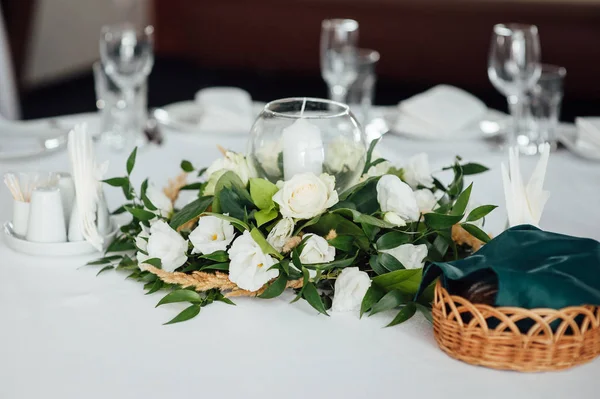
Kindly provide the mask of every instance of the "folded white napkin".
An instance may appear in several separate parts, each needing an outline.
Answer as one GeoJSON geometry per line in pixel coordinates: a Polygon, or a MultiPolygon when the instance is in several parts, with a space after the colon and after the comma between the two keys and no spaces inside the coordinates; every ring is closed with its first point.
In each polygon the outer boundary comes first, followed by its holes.
{"type": "Polygon", "coordinates": [[[248,92],[238,88],[232,87],[213,87],[200,90],[195,96],[195,101],[201,112],[199,125],[199,129],[203,131],[219,133],[248,133],[254,121],[254,117],[251,97],[248,92]]]}
{"type": "Polygon", "coordinates": [[[519,151],[516,147],[509,148],[509,165],[510,175],[504,163],[501,164],[504,192],[508,217],[509,226],[511,227],[523,224],[529,224],[538,227],[544,207],[549,197],[550,193],[543,190],[543,186],[550,152],[550,144],[544,144],[541,151],[540,158],[533,172],[527,185],[524,185],[520,169],[519,156],[519,151]]]}
{"type": "Polygon", "coordinates": [[[578,133],[578,141],[597,147],[600,152],[600,117],[578,117],[575,121],[577,127],[578,133]]]}
{"type": "Polygon", "coordinates": [[[421,135],[427,138],[438,137],[445,139],[452,136],[460,136],[462,131],[468,130],[483,119],[487,111],[485,104],[477,98],[462,89],[447,85],[439,85],[403,101],[398,105],[399,115],[395,128],[398,132],[408,132],[415,137],[421,135]]]}

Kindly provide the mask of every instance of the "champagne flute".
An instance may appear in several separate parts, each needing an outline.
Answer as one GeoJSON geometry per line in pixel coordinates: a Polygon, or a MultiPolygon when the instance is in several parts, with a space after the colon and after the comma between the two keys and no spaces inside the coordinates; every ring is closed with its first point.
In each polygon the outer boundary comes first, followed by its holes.
{"type": "Polygon", "coordinates": [[[507,97],[510,112],[513,119],[513,130],[509,138],[509,144],[518,146],[521,152],[527,154],[536,153],[535,145],[531,143],[524,113],[526,106],[526,93],[534,87],[541,75],[540,53],[540,45],[537,26],[533,25],[515,24],[498,24],[494,26],[488,61],[488,77],[495,88],[507,97]]]}
{"type": "Polygon", "coordinates": [[[357,47],[359,28],[357,21],[349,19],[327,19],[322,22],[321,37],[321,67],[322,77],[328,85],[331,99],[338,102],[345,103],[348,89],[358,76],[357,47]]]}
{"type": "Polygon", "coordinates": [[[136,91],[146,80],[154,64],[153,45],[153,36],[154,30],[152,26],[147,26],[139,31],[133,24],[126,23],[121,25],[103,27],[100,42],[100,52],[102,64],[106,73],[121,90],[125,99],[126,117],[120,133],[121,141],[116,147],[126,147],[135,142],[135,138],[142,133],[138,112],[136,110],[136,91]]]}

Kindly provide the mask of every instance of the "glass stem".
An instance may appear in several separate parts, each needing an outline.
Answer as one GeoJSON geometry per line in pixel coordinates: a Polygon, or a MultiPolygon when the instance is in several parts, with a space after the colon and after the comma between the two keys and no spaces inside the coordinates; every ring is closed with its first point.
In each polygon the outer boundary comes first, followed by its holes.
{"type": "Polygon", "coordinates": [[[348,91],[346,87],[339,85],[333,85],[329,87],[330,93],[330,98],[331,100],[345,104],[346,102],[347,91],[348,91]]]}
{"type": "Polygon", "coordinates": [[[518,138],[521,133],[522,129],[523,117],[523,106],[520,95],[511,95],[507,97],[508,101],[508,106],[512,119],[513,125],[508,142],[510,146],[515,146],[518,142],[518,138]]]}

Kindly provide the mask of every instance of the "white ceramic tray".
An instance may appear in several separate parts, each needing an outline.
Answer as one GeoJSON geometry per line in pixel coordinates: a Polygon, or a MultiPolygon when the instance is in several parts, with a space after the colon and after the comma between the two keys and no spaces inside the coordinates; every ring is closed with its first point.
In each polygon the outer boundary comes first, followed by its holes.
{"type": "MultiPolygon", "coordinates": [[[[99,251],[86,241],[57,243],[40,243],[27,241],[16,236],[13,231],[11,222],[4,222],[4,235],[7,246],[16,251],[30,255],[39,256],[76,256],[96,253],[99,251]]],[[[116,234],[118,227],[114,220],[111,220],[111,232],[104,236],[104,243],[105,247],[109,244],[112,237],[116,234]]]]}

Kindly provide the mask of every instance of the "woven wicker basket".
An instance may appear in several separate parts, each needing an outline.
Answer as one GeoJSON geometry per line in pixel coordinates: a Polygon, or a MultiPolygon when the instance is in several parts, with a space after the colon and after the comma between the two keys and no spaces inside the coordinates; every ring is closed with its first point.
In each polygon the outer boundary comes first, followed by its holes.
{"type": "Polygon", "coordinates": [[[557,310],[549,309],[497,308],[481,304],[474,304],[459,296],[450,295],[437,280],[433,308],[434,336],[440,348],[452,357],[468,363],[492,368],[531,372],[563,369],[587,362],[600,354],[600,307],[588,306],[570,307],[557,310]],[[528,319],[533,324],[525,334],[520,331],[516,323],[528,319]],[[493,328],[488,326],[488,321],[492,322],[493,328]],[[551,322],[556,329],[551,328],[551,322]]]}

